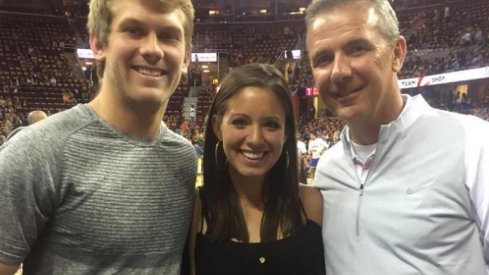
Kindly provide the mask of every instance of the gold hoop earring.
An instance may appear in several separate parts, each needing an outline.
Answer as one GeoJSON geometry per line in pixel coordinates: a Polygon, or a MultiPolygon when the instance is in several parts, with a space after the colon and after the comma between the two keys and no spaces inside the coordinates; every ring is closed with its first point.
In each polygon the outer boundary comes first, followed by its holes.
{"type": "MultiPolygon", "coordinates": [[[[228,160],[224,153],[224,155],[225,161],[223,165],[220,165],[219,160],[219,155],[218,150],[219,152],[219,146],[222,142],[219,139],[215,146],[215,159],[216,167],[219,169],[224,170],[226,167],[228,163],[228,160]]],[[[223,150],[224,152],[224,149],[223,150]]]]}

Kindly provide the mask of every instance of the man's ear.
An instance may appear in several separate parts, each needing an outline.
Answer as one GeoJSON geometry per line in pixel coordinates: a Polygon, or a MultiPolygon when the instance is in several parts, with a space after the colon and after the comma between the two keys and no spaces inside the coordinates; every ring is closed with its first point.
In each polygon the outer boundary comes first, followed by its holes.
{"type": "Polygon", "coordinates": [[[393,54],[393,58],[392,69],[394,72],[398,73],[401,71],[406,55],[407,51],[407,47],[405,38],[402,36],[400,36],[396,43],[393,54]]]}
{"type": "Polygon", "coordinates": [[[212,127],[214,133],[216,137],[220,140],[222,140],[222,133],[220,127],[221,122],[217,115],[213,115],[211,119],[212,127]]]}
{"type": "Polygon", "coordinates": [[[188,67],[190,63],[191,59],[191,52],[186,52],[185,56],[184,57],[182,69],[182,74],[185,75],[186,75],[188,71],[188,67]]]}
{"type": "Polygon", "coordinates": [[[103,44],[101,40],[99,39],[92,33],[91,35],[90,33],[90,46],[94,54],[96,60],[99,61],[104,61],[106,57],[106,56],[103,44]]]}

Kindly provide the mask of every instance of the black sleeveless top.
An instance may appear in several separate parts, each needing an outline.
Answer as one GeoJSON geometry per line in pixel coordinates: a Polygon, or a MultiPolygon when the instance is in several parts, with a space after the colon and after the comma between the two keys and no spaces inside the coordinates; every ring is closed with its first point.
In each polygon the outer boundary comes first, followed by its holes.
{"type": "Polygon", "coordinates": [[[292,235],[280,240],[257,243],[241,243],[230,241],[217,243],[213,243],[204,235],[198,233],[196,237],[195,259],[196,275],[325,275],[324,255],[321,232],[321,227],[313,221],[308,220],[305,225],[292,235]]]}

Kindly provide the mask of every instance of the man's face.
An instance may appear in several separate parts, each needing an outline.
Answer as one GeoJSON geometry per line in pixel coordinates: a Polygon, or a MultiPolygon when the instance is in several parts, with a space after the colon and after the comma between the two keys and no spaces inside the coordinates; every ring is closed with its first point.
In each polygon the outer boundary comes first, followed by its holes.
{"type": "Polygon", "coordinates": [[[395,75],[401,68],[405,52],[405,40],[401,37],[395,46],[390,46],[378,30],[379,19],[373,10],[360,3],[341,6],[320,15],[309,25],[306,42],[312,68],[313,76],[321,98],[327,108],[337,115],[339,119],[344,120],[348,123],[358,122],[379,124],[388,116],[392,116],[389,105],[396,101],[395,85],[392,85],[396,79],[395,75]]]}
{"type": "Polygon", "coordinates": [[[188,67],[188,54],[185,49],[184,27],[185,17],[181,9],[166,10],[162,8],[158,1],[130,0],[115,1],[112,9],[113,19],[111,23],[106,46],[94,36],[91,37],[91,44],[97,59],[105,61],[105,68],[102,86],[102,91],[108,93],[113,99],[126,104],[137,104],[144,103],[147,107],[152,106],[159,108],[165,106],[179,83],[182,72],[188,67]]]}

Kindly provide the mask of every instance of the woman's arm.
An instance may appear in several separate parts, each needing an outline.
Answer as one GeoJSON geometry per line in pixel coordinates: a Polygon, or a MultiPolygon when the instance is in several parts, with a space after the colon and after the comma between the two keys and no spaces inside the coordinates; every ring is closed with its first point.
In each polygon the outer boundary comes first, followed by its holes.
{"type": "Polygon", "coordinates": [[[322,225],[323,207],[323,198],[321,193],[316,187],[300,184],[299,189],[301,200],[303,204],[307,217],[311,220],[320,225],[322,225]]]}
{"type": "Polygon", "coordinates": [[[1,263],[0,264],[0,275],[11,275],[15,273],[18,269],[20,265],[14,266],[8,265],[1,263]]]}

